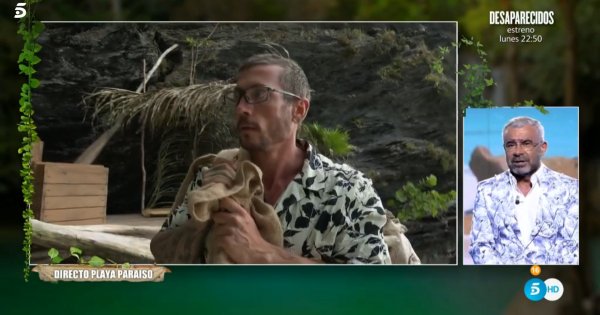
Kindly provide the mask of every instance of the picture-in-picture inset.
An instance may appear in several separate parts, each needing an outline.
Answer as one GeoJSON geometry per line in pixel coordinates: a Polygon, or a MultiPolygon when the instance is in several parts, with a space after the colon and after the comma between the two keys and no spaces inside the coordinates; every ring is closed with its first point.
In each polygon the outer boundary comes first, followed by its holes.
{"type": "Polygon", "coordinates": [[[486,264],[567,265],[579,263],[579,244],[578,107],[548,107],[543,112],[535,108],[509,108],[469,109],[464,120],[464,228],[463,237],[464,251],[463,256],[465,264],[486,264]]]}

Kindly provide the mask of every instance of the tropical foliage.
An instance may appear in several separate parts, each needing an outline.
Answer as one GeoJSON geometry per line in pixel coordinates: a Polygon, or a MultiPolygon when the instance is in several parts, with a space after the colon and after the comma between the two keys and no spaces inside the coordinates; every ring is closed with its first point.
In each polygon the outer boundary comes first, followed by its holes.
{"type": "Polygon", "coordinates": [[[397,217],[403,220],[414,220],[426,217],[437,217],[447,211],[456,200],[456,192],[452,190],[446,193],[441,193],[434,189],[437,185],[437,177],[432,174],[420,180],[416,185],[412,182],[407,183],[395,193],[395,198],[388,201],[387,206],[393,209],[397,209],[397,217]]]}
{"type": "Polygon", "coordinates": [[[338,128],[333,129],[324,127],[318,123],[310,123],[302,125],[299,137],[306,139],[313,145],[315,145],[318,151],[332,158],[340,158],[348,156],[354,147],[349,142],[349,136],[348,132],[338,128]]]}

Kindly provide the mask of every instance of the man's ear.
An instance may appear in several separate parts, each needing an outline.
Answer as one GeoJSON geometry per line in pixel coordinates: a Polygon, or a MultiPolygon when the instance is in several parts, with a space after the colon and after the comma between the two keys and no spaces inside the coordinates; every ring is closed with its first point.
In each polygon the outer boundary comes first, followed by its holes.
{"type": "Polygon", "coordinates": [[[542,155],[544,155],[546,153],[547,149],[547,142],[544,141],[540,146],[541,152],[542,150],[542,155]]]}
{"type": "Polygon", "coordinates": [[[301,100],[297,100],[293,107],[292,118],[295,122],[299,123],[303,121],[305,118],[308,112],[310,106],[310,102],[306,99],[299,99],[301,100]]]}

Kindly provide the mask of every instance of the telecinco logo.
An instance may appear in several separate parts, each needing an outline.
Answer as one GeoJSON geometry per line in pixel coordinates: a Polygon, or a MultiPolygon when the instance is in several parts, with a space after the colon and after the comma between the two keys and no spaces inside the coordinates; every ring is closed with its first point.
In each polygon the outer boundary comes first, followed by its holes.
{"type": "Polygon", "coordinates": [[[546,293],[546,288],[545,283],[541,280],[537,278],[533,278],[526,282],[524,289],[524,292],[527,298],[533,301],[539,301],[544,298],[544,297],[546,293]]]}
{"type": "Polygon", "coordinates": [[[15,13],[14,18],[21,18],[25,17],[26,13],[26,9],[24,8],[26,4],[27,3],[17,3],[16,7],[15,8],[15,13]]]}
{"type": "Polygon", "coordinates": [[[525,284],[524,288],[524,292],[527,298],[532,301],[539,301],[545,298],[546,300],[551,301],[555,301],[561,298],[564,292],[564,288],[560,280],[553,278],[548,279],[544,281],[538,278],[532,278],[525,284]]]}

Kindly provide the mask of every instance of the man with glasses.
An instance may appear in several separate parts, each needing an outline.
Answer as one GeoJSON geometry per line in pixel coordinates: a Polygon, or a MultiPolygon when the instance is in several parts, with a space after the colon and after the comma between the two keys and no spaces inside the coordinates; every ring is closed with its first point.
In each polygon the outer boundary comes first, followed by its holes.
{"type": "Polygon", "coordinates": [[[503,129],[503,142],[509,170],[479,183],[473,213],[473,223],[470,252],[475,264],[579,264],[579,211],[578,180],[552,170],[540,162],[547,149],[548,145],[544,138],[544,129],[540,122],[528,117],[517,117],[510,120],[503,129]]]}
{"type": "MultiPolygon", "coordinates": [[[[264,201],[274,207],[283,229],[284,243],[283,248],[272,245],[263,239],[251,214],[231,198],[220,199],[220,210],[212,215],[214,240],[234,263],[273,263],[277,264],[296,263],[390,263],[390,256],[382,232],[387,219],[380,199],[374,191],[371,181],[349,166],[335,163],[319,153],[307,142],[297,139],[297,130],[309,111],[310,101],[310,88],[305,74],[295,61],[278,55],[262,54],[251,57],[241,66],[235,79],[236,86],[226,98],[228,105],[235,108],[235,121],[241,147],[249,153],[250,160],[262,170],[264,189],[264,201]]],[[[180,262],[173,253],[165,252],[161,243],[179,230],[182,240],[172,247],[186,246],[187,235],[195,233],[185,202],[177,206],[153,240],[151,246],[157,262],[170,263],[180,262]],[[181,233],[185,228],[189,232],[181,233]]],[[[222,180],[205,170],[198,172],[189,189],[193,190],[199,185],[222,180]]],[[[225,163],[231,174],[235,173],[235,163],[225,163]]]]}

